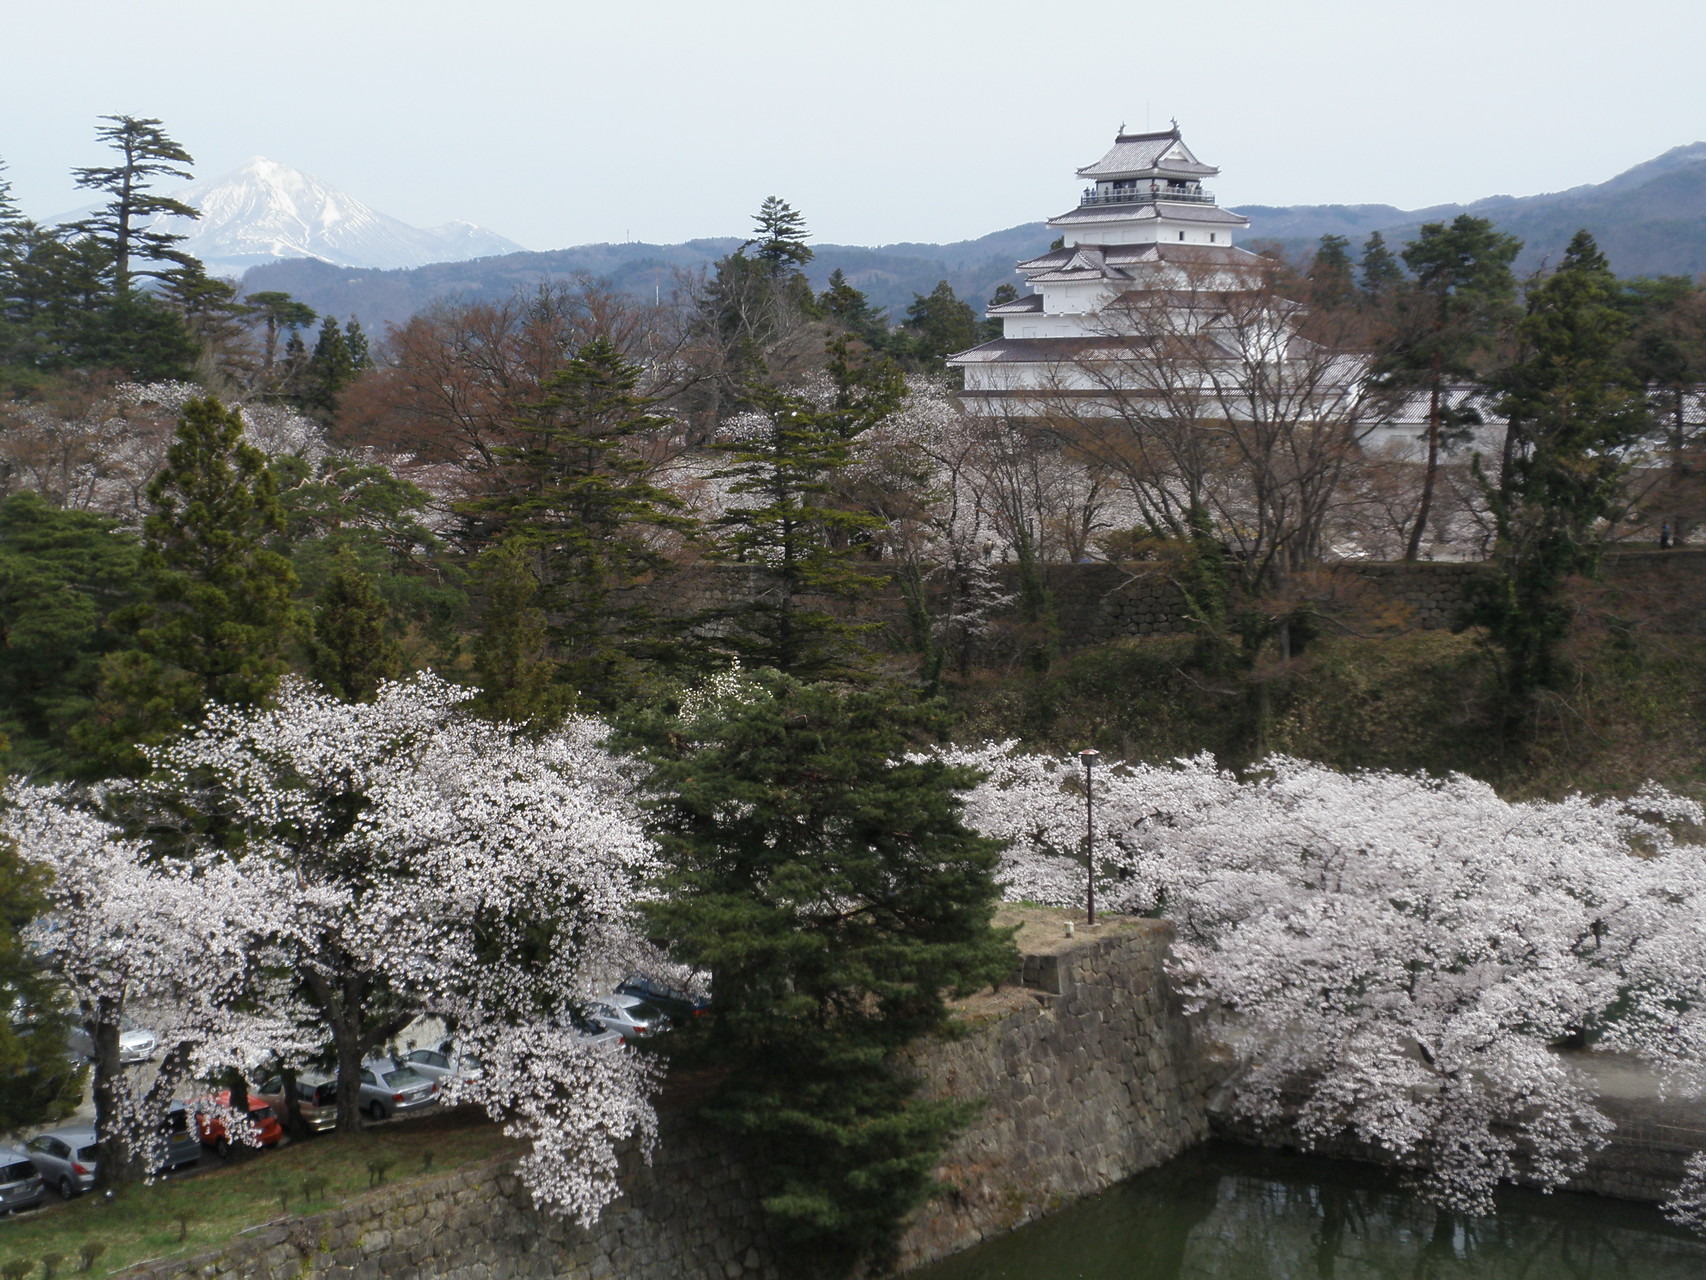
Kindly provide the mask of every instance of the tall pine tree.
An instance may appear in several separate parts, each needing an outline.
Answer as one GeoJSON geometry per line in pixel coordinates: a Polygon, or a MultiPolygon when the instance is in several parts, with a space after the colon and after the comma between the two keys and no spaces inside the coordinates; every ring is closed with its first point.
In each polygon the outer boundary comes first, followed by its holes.
{"type": "Polygon", "coordinates": [[[886,577],[861,563],[859,540],[882,522],[837,500],[850,461],[847,411],[769,389],[750,393],[760,409],[742,421],[748,429],[717,447],[732,460],[713,475],[731,481],[725,513],[712,524],[717,536],[715,556],[724,562],[755,565],[769,577],[769,588],[721,614],[720,642],[749,667],[768,667],[807,680],[854,677],[863,665],[853,641],[867,629],[830,607],[831,600],[850,602],[884,585],[886,577]]]}
{"type": "Polygon", "coordinates": [[[1418,560],[1433,502],[1442,447],[1459,441],[1474,420],[1448,398],[1449,387],[1475,379],[1482,372],[1477,359],[1495,343],[1513,306],[1516,284],[1510,267],[1522,245],[1516,238],[1500,232],[1488,220],[1462,214],[1450,223],[1426,223],[1401,255],[1414,278],[1393,286],[1397,317],[1394,338],[1376,364],[1376,376],[1394,388],[1426,392],[1428,403],[1422,490],[1405,549],[1405,560],[1418,560]]]}
{"type": "Polygon", "coordinates": [[[1520,355],[1501,378],[1503,390],[1498,407],[1508,421],[1505,463],[1496,482],[1483,480],[1496,522],[1495,563],[1499,571],[1477,599],[1471,619],[1485,625],[1503,655],[1507,711],[1516,713],[1536,690],[1558,686],[1564,673],[1558,650],[1570,626],[1569,579],[1597,571],[1608,518],[1615,512],[1629,448],[1651,428],[1646,392],[1627,361],[1628,317],[1620,305],[1621,288],[1590,234],[1583,230],[1574,236],[1557,270],[1529,292],[1525,316],[1519,323],[1520,355]]]}
{"type": "Polygon", "coordinates": [[[137,277],[162,280],[198,264],[192,256],[177,247],[186,237],[152,225],[162,215],[198,219],[198,211],[183,201],[157,194],[152,188],[159,178],[192,179],[193,157],[165,132],[159,119],[115,115],[99,117],[109,123],[96,129],[97,137],[118,155],[114,164],[77,168],[73,172],[77,187],[102,193],[108,199],[98,212],[74,225],[74,230],[101,243],[110,255],[113,294],[121,298],[130,292],[137,277]]]}
{"type": "Polygon", "coordinates": [[[531,567],[532,557],[513,539],[486,550],[474,562],[475,581],[483,599],[473,643],[474,677],[481,690],[472,704],[479,713],[493,719],[545,729],[557,724],[574,703],[576,691],[556,682],[557,664],[551,655],[545,613],[539,608],[540,584],[531,567]]]}
{"type": "Polygon", "coordinates": [[[347,702],[371,702],[382,682],[396,678],[402,671],[401,647],[388,633],[389,611],[375,589],[372,580],[360,570],[353,555],[345,553],[336,557],[327,582],[316,603],[310,648],[310,674],[327,690],[347,702]]]}
{"type": "Polygon", "coordinates": [[[622,356],[607,338],[590,340],[542,384],[545,396],[511,425],[516,444],[500,448],[501,482],[490,495],[461,505],[484,537],[507,540],[530,556],[540,585],[539,603],[550,622],[565,681],[596,700],[613,697],[623,684],[625,660],[648,647],[658,634],[651,613],[626,589],[668,563],[658,544],[661,537],[680,537],[694,528],[678,498],[650,482],[644,448],[670,425],[651,410],[652,401],[639,390],[639,368],[622,356]]]}
{"type": "Polygon", "coordinates": [[[749,1145],[772,1232],[829,1273],[848,1270],[865,1258],[885,1262],[898,1225],[933,1190],[932,1169],[970,1109],[963,1104],[920,1099],[897,1051],[947,1025],[946,995],[970,993],[1012,971],[1012,944],[992,927],[998,845],[966,828],[959,795],[976,781],[972,773],[911,754],[940,728],[928,712],[887,692],[802,684],[771,672],[739,680],[731,692],[695,699],[685,715],[641,721],[631,735],[652,757],[653,826],[665,867],[661,894],[646,908],[651,929],[678,959],[711,973],[717,1007],[703,1032],[702,1053],[728,1073],[703,1114],[749,1145]]]}
{"type": "Polygon", "coordinates": [[[282,513],[265,455],[244,440],[240,413],[207,396],[187,402],[165,464],[147,489],[151,512],[144,521],[144,579],[148,598],[121,619],[131,646],[104,659],[98,713],[83,739],[115,771],[133,771],[142,765],[134,745],[157,742],[199,717],[206,702],[252,706],[267,698],[285,668],[284,656],[297,623],[291,596],[296,581],[289,562],[270,545],[283,529],[282,513]]]}

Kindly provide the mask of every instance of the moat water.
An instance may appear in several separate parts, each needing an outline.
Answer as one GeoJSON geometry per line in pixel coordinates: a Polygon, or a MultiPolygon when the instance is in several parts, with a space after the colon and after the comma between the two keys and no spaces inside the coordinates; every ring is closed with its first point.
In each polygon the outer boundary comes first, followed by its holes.
{"type": "Polygon", "coordinates": [[[1702,1280],[1706,1275],[1706,1240],[1669,1225],[1654,1207],[1581,1195],[1502,1192],[1496,1216],[1472,1219],[1438,1212],[1405,1192],[1396,1177],[1368,1166],[1211,1144],[1027,1227],[909,1275],[908,1280],[1599,1280],[1702,1280]]]}

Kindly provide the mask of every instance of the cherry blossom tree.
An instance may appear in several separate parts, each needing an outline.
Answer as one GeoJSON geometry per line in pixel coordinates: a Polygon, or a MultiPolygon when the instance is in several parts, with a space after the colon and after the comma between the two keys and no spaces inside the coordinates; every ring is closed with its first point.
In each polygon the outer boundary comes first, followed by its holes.
{"type": "Polygon", "coordinates": [[[215,830],[249,862],[271,867],[277,887],[267,910],[296,991],[323,1027],[318,1053],[336,1062],[341,1127],[358,1127],[360,1063],[424,1013],[454,1024],[461,1048],[485,1062],[484,1077],[463,1090],[533,1145],[522,1167],[536,1200],[589,1221],[615,1193],[613,1146],[623,1136],[653,1141],[652,1069],[635,1055],[591,1049],[570,1031],[570,1008],[607,986],[639,944],[629,921],[639,881],[652,865],[652,849],[637,820],[627,766],[602,748],[603,725],[582,718],[541,739],[463,713],[470,691],[427,674],[383,685],[371,703],[345,704],[300,681],[287,681],[268,709],[212,708],[201,727],[149,754],[155,770],[136,795],[161,824],[175,819],[192,849],[215,830]]]}
{"type": "MultiPolygon", "coordinates": [[[[1096,779],[1098,896],[1115,909],[1167,915],[1178,924],[1177,974],[1209,1028],[1236,1052],[1234,1110],[1259,1124],[1286,1120],[1312,1145],[1351,1138],[1414,1170],[1421,1193],[1448,1209],[1486,1213],[1498,1183],[1519,1178],[1550,1188],[1568,1181],[1610,1130],[1586,1078],[1554,1050],[1559,1041],[1584,1035],[1667,1066],[1683,1087],[1698,1087],[1706,1020],[1706,937],[1701,928],[1706,849],[1677,843],[1672,824],[1700,822],[1700,807],[1651,787],[1628,800],[1511,803],[1474,779],[1375,772],[1349,774],[1279,757],[1242,782],[1201,757],[1168,767],[1116,766],[1096,779]]],[[[1009,743],[948,753],[990,775],[968,803],[968,822],[1013,841],[1002,873],[1009,896],[1067,905],[1083,899],[1083,786],[1068,762],[1018,754],[1009,743]]]]}
{"type": "MultiPolygon", "coordinates": [[[[299,1040],[295,1028],[300,1013],[287,998],[264,999],[265,1014],[248,1013],[249,998],[267,985],[266,923],[270,899],[283,888],[278,869],[252,859],[209,856],[162,860],[93,811],[86,798],[66,788],[14,784],[6,791],[0,832],[49,874],[49,912],[29,930],[36,951],[67,988],[93,1050],[93,1096],[103,1157],[97,1169],[98,1186],[148,1178],[165,1160],[165,1110],[185,1081],[231,1068],[247,1069],[299,1040]],[[120,1063],[120,1031],[133,1024],[155,1034],[158,1058],[151,1071],[129,1070],[120,1063]]],[[[233,1099],[228,1131],[236,1138],[253,1137],[239,1122],[245,1100],[233,1099]]]]}

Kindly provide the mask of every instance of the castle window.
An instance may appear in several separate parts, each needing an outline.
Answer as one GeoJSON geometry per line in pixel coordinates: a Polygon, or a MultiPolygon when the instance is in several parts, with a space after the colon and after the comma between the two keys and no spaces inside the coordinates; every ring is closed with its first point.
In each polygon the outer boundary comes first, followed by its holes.
{"type": "Polygon", "coordinates": [[[1178,235],[1179,241],[1184,241],[1186,237],[1184,231],[1180,231],[1178,235]]]}

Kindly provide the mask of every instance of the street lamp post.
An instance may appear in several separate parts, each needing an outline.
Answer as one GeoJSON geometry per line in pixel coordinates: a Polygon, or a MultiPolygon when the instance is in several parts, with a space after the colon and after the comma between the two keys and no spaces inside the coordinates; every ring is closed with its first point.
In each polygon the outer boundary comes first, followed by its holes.
{"type": "Polygon", "coordinates": [[[1087,870],[1086,897],[1087,905],[1087,927],[1094,927],[1096,923],[1094,879],[1094,823],[1093,800],[1093,767],[1100,754],[1094,749],[1086,749],[1079,753],[1085,769],[1086,825],[1085,847],[1087,870]]]}

